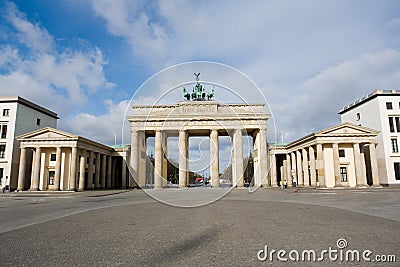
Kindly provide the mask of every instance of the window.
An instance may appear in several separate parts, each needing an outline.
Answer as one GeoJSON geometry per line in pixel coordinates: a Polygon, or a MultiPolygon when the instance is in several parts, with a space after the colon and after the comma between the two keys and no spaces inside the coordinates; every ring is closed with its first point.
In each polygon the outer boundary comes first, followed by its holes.
{"type": "Polygon", "coordinates": [[[341,182],[347,182],[347,167],[340,167],[340,170],[341,182]]]}
{"type": "Polygon", "coordinates": [[[398,147],[397,138],[392,138],[391,140],[392,152],[395,153],[399,152],[398,149],[398,147]]]}
{"type": "Polygon", "coordinates": [[[55,171],[49,171],[49,185],[54,185],[55,183],[55,171]]]}
{"type": "Polygon", "coordinates": [[[358,122],[361,118],[361,117],[360,113],[357,113],[356,115],[356,119],[358,122]]]}
{"type": "Polygon", "coordinates": [[[0,145],[0,158],[4,159],[5,157],[5,153],[6,145],[0,145]]]}
{"type": "Polygon", "coordinates": [[[10,109],[3,109],[3,115],[4,117],[8,117],[9,115],[10,109]]]}
{"type": "Polygon", "coordinates": [[[394,124],[393,119],[393,117],[389,117],[389,122],[390,132],[395,132],[394,124]]]}
{"type": "Polygon", "coordinates": [[[393,109],[392,102],[386,102],[386,107],[388,110],[392,110],[393,109]]]}
{"type": "Polygon", "coordinates": [[[344,158],[345,156],[345,150],[343,149],[339,149],[339,157],[340,157],[344,158]]]}
{"type": "Polygon", "coordinates": [[[400,180],[400,162],[395,162],[394,165],[395,178],[396,180],[400,180]]]}
{"type": "Polygon", "coordinates": [[[400,117],[395,117],[396,128],[397,132],[400,132],[400,117]]]}
{"type": "Polygon", "coordinates": [[[1,127],[1,138],[4,139],[6,138],[7,134],[7,124],[3,124],[1,127]]]}
{"type": "Polygon", "coordinates": [[[41,121],[40,118],[37,118],[36,122],[37,126],[40,126],[41,125],[41,121]]]}
{"type": "Polygon", "coordinates": [[[56,154],[51,154],[50,157],[50,161],[56,161],[56,154]]]}

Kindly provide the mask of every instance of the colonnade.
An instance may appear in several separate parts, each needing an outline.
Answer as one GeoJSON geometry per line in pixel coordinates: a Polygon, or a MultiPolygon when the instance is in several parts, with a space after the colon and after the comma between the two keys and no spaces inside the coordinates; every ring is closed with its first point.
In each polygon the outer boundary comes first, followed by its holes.
{"type": "MultiPolygon", "coordinates": [[[[307,146],[302,146],[291,148],[286,151],[282,166],[280,168],[280,181],[286,181],[288,186],[293,186],[295,182],[297,186],[311,187],[332,187],[349,186],[351,182],[358,186],[368,186],[367,175],[370,176],[373,186],[380,186],[378,173],[375,142],[370,142],[366,143],[360,142],[333,142],[331,143],[319,143],[307,146]],[[341,169],[346,168],[346,175],[353,177],[351,172],[347,173],[347,166],[354,171],[354,181],[347,181],[345,184],[342,180],[344,173],[341,173],[341,169]],[[339,154],[340,147],[345,152],[351,152],[352,158],[344,158],[342,161],[339,154]],[[370,171],[367,173],[366,154],[368,154],[368,166],[370,171]]],[[[273,185],[277,184],[277,176],[273,176],[273,185]]],[[[272,173],[276,167],[276,160],[273,160],[272,173]]]]}
{"type": "MultiPolygon", "coordinates": [[[[243,134],[246,129],[236,129],[228,130],[213,128],[207,131],[210,139],[210,179],[211,187],[216,188],[220,187],[219,174],[219,142],[218,138],[222,132],[225,136],[228,132],[232,141],[232,185],[238,187],[244,187],[244,183],[243,142],[243,134]]],[[[140,130],[132,130],[131,151],[131,171],[136,180],[141,187],[146,187],[145,173],[146,165],[145,157],[146,155],[146,131],[140,130]]],[[[155,141],[154,152],[154,188],[161,188],[167,185],[167,138],[171,131],[164,131],[156,129],[154,132],[155,141]]],[[[267,146],[266,129],[250,129],[253,134],[255,183],[260,186],[268,172],[267,153],[267,146]]],[[[179,153],[179,179],[178,186],[182,188],[189,186],[189,170],[188,153],[189,137],[191,133],[196,131],[196,129],[185,129],[178,132],[179,143],[178,147],[179,153]]],[[[176,136],[176,132],[171,134],[176,136]]]]}
{"type": "Polygon", "coordinates": [[[110,189],[116,187],[127,188],[127,170],[126,161],[121,157],[113,156],[112,154],[84,148],[80,148],[75,146],[71,147],[55,146],[56,147],[44,146],[46,147],[36,146],[29,147],[22,144],[21,149],[17,190],[20,191],[26,189],[27,176],[30,174],[30,180],[29,190],[35,191],[40,190],[59,190],[82,191],[86,189],[110,189]],[[32,168],[30,173],[27,169],[28,164],[27,159],[28,150],[32,151],[32,168]]]}

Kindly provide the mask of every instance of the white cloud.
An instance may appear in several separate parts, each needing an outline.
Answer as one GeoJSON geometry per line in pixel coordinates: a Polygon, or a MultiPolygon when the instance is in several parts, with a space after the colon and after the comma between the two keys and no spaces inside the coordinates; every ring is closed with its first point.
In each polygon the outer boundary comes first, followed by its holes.
{"type": "Polygon", "coordinates": [[[19,95],[57,112],[63,118],[78,107],[82,107],[88,102],[88,97],[100,90],[108,90],[114,87],[113,83],[108,82],[104,75],[103,66],[107,64],[100,49],[94,48],[77,49],[72,47],[65,48],[59,53],[55,47],[54,38],[43,28],[38,24],[33,24],[26,19],[25,15],[20,13],[14,3],[8,3],[7,8],[7,18],[14,35],[18,37],[20,44],[8,44],[0,49],[0,69],[5,70],[0,73],[0,95],[19,95]]]}
{"type": "Polygon", "coordinates": [[[288,141],[333,125],[340,122],[340,118],[338,113],[341,108],[366,95],[376,89],[394,89],[394,86],[398,86],[400,79],[400,51],[391,49],[387,49],[374,53],[365,54],[359,58],[349,60],[338,65],[330,68],[320,73],[306,81],[299,90],[298,94],[288,99],[286,103],[273,105],[273,109],[277,116],[277,121],[281,129],[285,129],[288,141]]]}
{"type": "Polygon", "coordinates": [[[125,124],[126,127],[123,128],[124,116],[128,105],[130,101],[128,100],[124,100],[118,103],[115,103],[110,100],[108,100],[103,103],[106,106],[107,112],[101,115],[95,115],[87,113],[81,113],[71,118],[60,121],[60,126],[74,133],[104,144],[114,144],[115,140],[115,133],[117,138],[117,144],[121,144],[121,140],[122,132],[124,131],[124,143],[130,142],[129,124],[125,124]]]}
{"type": "Polygon", "coordinates": [[[92,2],[93,9],[97,15],[103,18],[106,22],[106,27],[111,34],[123,37],[132,48],[135,54],[142,58],[149,59],[159,62],[166,59],[165,58],[169,52],[166,48],[165,44],[168,40],[168,36],[162,26],[151,21],[148,15],[142,9],[145,4],[132,1],[97,0],[92,2]]]}
{"type": "Polygon", "coordinates": [[[17,32],[17,36],[21,42],[31,49],[35,51],[42,52],[47,52],[51,51],[54,47],[54,41],[52,36],[48,33],[46,29],[41,28],[39,24],[33,24],[28,21],[27,20],[24,14],[23,14],[17,9],[16,5],[12,3],[7,4],[8,11],[7,18],[12,24],[15,28],[17,32]]]}
{"type": "Polygon", "coordinates": [[[387,25],[386,24],[387,28],[400,28],[400,18],[396,18],[392,19],[387,25]]]}

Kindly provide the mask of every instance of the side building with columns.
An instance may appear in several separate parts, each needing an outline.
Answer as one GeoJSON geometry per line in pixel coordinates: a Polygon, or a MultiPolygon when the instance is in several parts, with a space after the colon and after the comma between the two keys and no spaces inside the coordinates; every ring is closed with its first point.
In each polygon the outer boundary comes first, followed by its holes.
{"type": "Polygon", "coordinates": [[[128,167],[126,163],[130,155],[130,146],[124,146],[115,148],[98,143],[80,136],[58,130],[50,127],[46,127],[41,129],[18,136],[17,139],[20,144],[20,156],[17,191],[28,190],[36,191],[43,190],[81,191],[89,189],[100,189],[125,188],[134,186],[133,180],[129,178],[128,167]]]}
{"type": "Polygon", "coordinates": [[[272,156],[270,174],[272,185],[279,185],[281,181],[286,181],[289,186],[318,187],[325,187],[329,188],[338,187],[355,187],[380,186],[376,153],[376,144],[375,139],[379,132],[365,127],[349,123],[343,123],[333,127],[313,133],[288,144],[280,145],[275,145],[271,144],[269,147],[271,158],[272,156]]]}
{"type": "MultiPolygon", "coordinates": [[[[45,127],[51,127],[56,128],[57,124],[58,115],[51,111],[19,96],[1,96],[0,99],[0,187],[10,186],[11,190],[15,190],[17,187],[18,174],[20,157],[19,142],[16,138],[16,136],[45,127]]],[[[26,157],[30,159],[33,154],[27,153],[26,157]]]]}

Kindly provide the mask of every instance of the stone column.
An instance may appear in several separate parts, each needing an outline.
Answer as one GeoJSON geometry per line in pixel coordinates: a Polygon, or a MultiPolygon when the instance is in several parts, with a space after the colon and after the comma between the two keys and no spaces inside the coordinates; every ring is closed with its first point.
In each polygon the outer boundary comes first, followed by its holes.
{"type": "Polygon", "coordinates": [[[308,187],[310,184],[309,169],[308,160],[308,156],[307,152],[305,148],[302,149],[303,167],[303,171],[304,175],[303,180],[303,186],[308,187]]]}
{"type": "Polygon", "coordinates": [[[158,129],[155,133],[155,143],[154,162],[155,169],[154,172],[154,188],[161,188],[162,186],[162,163],[163,159],[162,148],[162,132],[158,129]]]}
{"type": "Polygon", "coordinates": [[[301,153],[299,149],[298,151],[296,151],[297,168],[298,185],[298,186],[302,186],[303,184],[303,177],[302,162],[301,153]]]}
{"type": "Polygon", "coordinates": [[[236,187],[240,188],[244,187],[244,181],[243,176],[244,172],[243,167],[243,156],[242,137],[242,133],[241,129],[237,129],[234,131],[233,140],[233,146],[234,148],[233,152],[234,160],[235,158],[234,163],[232,167],[232,179],[233,185],[236,185],[236,187]]]}
{"type": "Polygon", "coordinates": [[[126,172],[127,168],[125,159],[123,158],[122,157],[121,173],[121,186],[123,189],[127,188],[127,181],[126,172]]]}
{"type": "Polygon", "coordinates": [[[268,171],[270,171],[268,167],[269,163],[268,160],[267,140],[266,129],[262,128],[259,131],[259,153],[258,157],[259,157],[260,178],[260,183],[264,186],[269,186],[270,184],[268,180],[268,171]]]}
{"type": "Polygon", "coordinates": [[[319,187],[325,187],[325,181],[324,160],[323,149],[323,145],[321,144],[317,144],[317,157],[318,171],[318,175],[319,187]]]}
{"type": "Polygon", "coordinates": [[[41,148],[39,147],[37,147],[35,153],[34,165],[33,178],[31,182],[31,189],[32,191],[36,191],[39,190],[40,169],[41,163],[41,148]]]}
{"type": "Polygon", "coordinates": [[[363,186],[364,183],[362,178],[362,174],[361,157],[360,148],[359,143],[354,143],[353,146],[354,156],[355,168],[356,180],[357,186],[363,186]]]}
{"type": "Polygon", "coordinates": [[[161,182],[162,180],[161,186],[163,187],[167,187],[168,185],[168,141],[168,137],[166,132],[162,132],[162,175],[161,175],[162,177],[161,182]]]}
{"type": "Polygon", "coordinates": [[[145,181],[139,181],[139,149],[138,136],[138,132],[134,130],[132,130],[131,135],[131,147],[130,166],[130,170],[131,174],[135,181],[140,187],[144,188],[145,185],[145,181]]]}
{"type": "Polygon", "coordinates": [[[105,189],[106,187],[106,179],[107,163],[107,155],[103,154],[104,155],[101,155],[102,166],[101,167],[101,189],[105,189]]]}
{"type": "Polygon", "coordinates": [[[187,132],[182,130],[183,131],[179,131],[179,187],[185,187],[189,184],[187,184],[188,172],[188,143],[188,137],[187,132]]]}
{"type": "Polygon", "coordinates": [[[112,156],[110,155],[111,156],[107,156],[107,170],[106,185],[107,189],[111,189],[112,185],[112,156]]]}
{"type": "Polygon", "coordinates": [[[296,158],[296,156],[294,152],[292,152],[291,155],[291,173],[292,183],[293,185],[295,181],[297,186],[298,183],[297,178],[296,158]],[[292,170],[294,170],[294,173],[292,173],[292,170]]]}
{"type": "Polygon", "coordinates": [[[292,186],[292,181],[293,183],[291,172],[292,167],[291,166],[291,158],[289,153],[287,154],[286,155],[286,176],[287,184],[288,186],[292,186]]]}
{"type": "Polygon", "coordinates": [[[21,147],[20,162],[19,168],[18,185],[17,190],[20,191],[24,190],[25,182],[26,163],[26,149],[25,147],[21,147]]]}
{"type": "Polygon", "coordinates": [[[211,187],[216,188],[218,188],[220,184],[219,181],[219,147],[218,132],[216,129],[212,129],[210,135],[210,165],[210,169],[211,187]]]}
{"type": "Polygon", "coordinates": [[[271,158],[271,171],[270,169],[271,176],[270,174],[271,180],[271,185],[272,187],[276,187],[278,186],[277,179],[277,172],[276,157],[274,153],[270,158],[271,158]]]}
{"type": "Polygon", "coordinates": [[[89,154],[88,172],[88,178],[87,189],[92,189],[94,188],[93,181],[94,165],[93,167],[94,151],[90,151],[89,154]]]}
{"type": "Polygon", "coordinates": [[[61,166],[62,148],[60,147],[56,147],[56,157],[55,174],[55,180],[54,182],[55,186],[55,190],[60,190],[61,171],[61,166]]]}
{"type": "Polygon", "coordinates": [[[111,170],[111,188],[115,188],[116,186],[116,158],[112,157],[111,158],[111,167],[112,165],[111,170]]]}
{"type": "Polygon", "coordinates": [[[78,191],[84,191],[85,187],[85,175],[86,157],[86,150],[84,149],[82,149],[81,157],[80,158],[79,181],[78,191]]]}
{"type": "MultiPolygon", "coordinates": [[[[146,132],[144,131],[138,131],[138,153],[137,151],[138,162],[137,173],[138,181],[135,180],[136,184],[140,185],[139,186],[144,188],[148,182],[146,181],[147,175],[146,165],[148,160],[147,161],[146,148],[147,150],[146,132]]],[[[151,164],[151,168],[153,168],[152,166],[151,164]]]]}
{"type": "Polygon", "coordinates": [[[361,161],[362,171],[362,175],[364,183],[364,186],[368,186],[367,178],[366,173],[367,172],[366,169],[365,154],[364,152],[365,146],[363,145],[360,146],[361,154],[361,161]]]}
{"type": "Polygon", "coordinates": [[[309,147],[310,163],[310,178],[311,186],[315,187],[316,185],[316,164],[314,148],[311,146],[309,147]]]}
{"type": "Polygon", "coordinates": [[[378,166],[377,161],[375,144],[374,143],[370,143],[369,146],[370,152],[371,170],[373,185],[377,187],[380,186],[380,183],[378,171],[378,166]]]}
{"type": "Polygon", "coordinates": [[[100,164],[101,166],[100,153],[98,152],[96,153],[96,157],[95,174],[95,178],[94,185],[95,189],[99,189],[101,188],[100,181],[100,164]]]}
{"type": "Polygon", "coordinates": [[[339,150],[339,148],[338,143],[334,143],[332,144],[333,152],[333,159],[334,171],[335,185],[336,187],[340,187],[341,185],[340,168],[339,150]]]}
{"type": "Polygon", "coordinates": [[[77,163],[77,147],[72,147],[71,158],[71,167],[70,171],[71,171],[70,175],[69,184],[69,190],[74,191],[76,190],[76,181],[77,163]]]}

